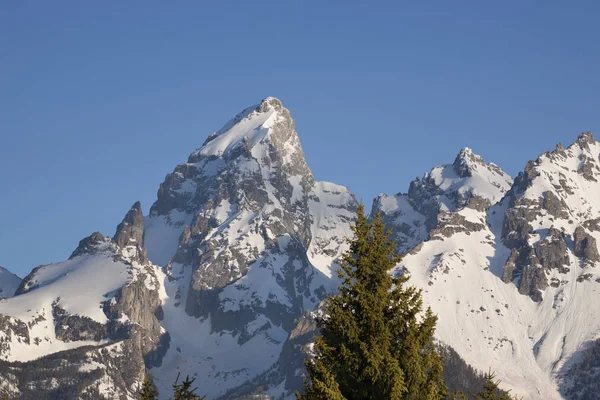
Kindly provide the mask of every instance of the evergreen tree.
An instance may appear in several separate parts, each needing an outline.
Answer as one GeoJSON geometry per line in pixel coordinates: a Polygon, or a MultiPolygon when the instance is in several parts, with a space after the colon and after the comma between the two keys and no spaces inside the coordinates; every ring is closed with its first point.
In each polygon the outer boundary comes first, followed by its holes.
{"type": "Polygon", "coordinates": [[[506,392],[499,389],[500,380],[495,380],[495,374],[490,371],[486,375],[486,381],[482,390],[475,396],[475,400],[512,400],[511,396],[506,392]]]}
{"type": "Polygon", "coordinates": [[[206,398],[195,393],[198,388],[191,388],[196,378],[189,379],[191,378],[187,375],[186,378],[182,383],[178,383],[179,379],[179,373],[174,384],[173,383],[173,388],[174,394],[172,400],[196,400],[194,399],[202,400],[206,398]]]}
{"type": "Polygon", "coordinates": [[[379,214],[370,223],[365,215],[362,203],[358,209],[357,221],[353,227],[354,238],[349,241],[349,250],[342,256],[338,273],[342,281],[338,294],[329,297],[324,303],[324,317],[317,321],[321,334],[315,338],[315,358],[307,362],[308,377],[305,383],[305,394],[296,394],[299,400],[430,400],[445,399],[447,392],[442,377],[443,360],[432,340],[437,319],[429,309],[422,315],[421,291],[405,285],[408,279],[405,273],[393,278],[388,272],[402,259],[396,255],[394,243],[389,239],[379,214]]]}
{"type": "Polygon", "coordinates": [[[452,400],[468,400],[468,398],[463,392],[459,390],[460,391],[455,392],[452,396],[452,400]]]}
{"type": "Polygon", "coordinates": [[[153,378],[151,374],[146,374],[145,378],[141,388],[138,392],[138,400],[158,400],[158,391],[155,385],[154,386],[153,378]]]}

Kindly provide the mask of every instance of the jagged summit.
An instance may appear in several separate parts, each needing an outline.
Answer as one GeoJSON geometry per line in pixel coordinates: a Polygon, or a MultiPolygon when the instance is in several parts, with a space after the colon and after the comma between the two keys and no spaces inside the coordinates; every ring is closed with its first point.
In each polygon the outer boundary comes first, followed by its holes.
{"type": "Polygon", "coordinates": [[[110,239],[105,237],[101,232],[95,232],[90,235],[86,237],[79,241],[77,248],[73,251],[69,258],[70,259],[86,254],[89,254],[97,250],[101,244],[108,242],[110,239]]]}
{"type": "Polygon", "coordinates": [[[188,162],[178,165],[160,186],[157,201],[152,205],[146,227],[167,226],[167,230],[148,229],[146,237],[150,259],[163,266],[174,254],[185,226],[196,227],[195,232],[202,226],[206,228],[217,226],[242,207],[257,211],[267,200],[279,208],[290,210],[301,207],[316,184],[312,172],[308,166],[291,115],[277,98],[268,97],[259,104],[245,109],[216,132],[210,135],[204,145],[189,156],[188,162]],[[210,215],[205,215],[195,222],[191,219],[203,209],[212,210],[210,215]],[[174,232],[165,239],[165,233],[174,232]],[[163,219],[160,223],[155,219],[163,219]]]}
{"type": "MultiPolygon", "coordinates": [[[[424,290],[424,300],[439,315],[438,338],[454,347],[468,362],[481,369],[492,368],[506,385],[519,395],[535,399],[559,399],[569,386],[569,367],[578,363],[578,351],[597,338],[600,327],[597,321],[600,256],[597,245],[600,238],[600,147],[590,132],[585,132],[566,148],[559,144],[555,150],[543,153],[528,163],[507,193],[506,186],[489,185],[486,190],[497,191],[495,196],[485,196],[490,202],[484,207],[460,206],[437,211],[434,227],[426,238],[405,257],[399,268],[405,268],[410,272],[412,282],[424,290]]],[[[448,178],[454,172],[463,178],[452,181],[459,200],[461,193],[484,194],[482,180],[475,185],[475,179],[496,172],[497,167],[472,157],[468,150],[462,150],[453,167],[468,165],[471,175],[441,168],[414,184],[415,194],[435,192],[421,190],[428,181],[436,184],[428,187],[444,187],[444,172],[448,178]]],[[[402,231],[409,222],[402,218],[389,220],[392,229],[402,231]]],[[[421,199],[433,199],[422,194],[421,199]]]]}
{"type": "Polygon", "coordinates": [[[596,141],[592,133],[593,132],[588,131],[582,133],[578,135],[577,141],[580,145],[585,144],[594,144],[597,142],[596,141]]]}
{"type": "Polygon", "coordinates": [[[150,260],[164,266],[170,283],[165,288],[169,299],[164,308],[165,319],[162,326],[170,333],[173,345],[163,364],[155,373],[167,382],[174,379],[176,369],[200,374],[208,397],[215,397],[274,367],[296,317],[316,306],[326,293],[335,288],[336,259],[345,248],[357,203],[347,188],[330,183],[316,181],[305,159],[291,114],[277,98],[266,98],[259,104],[245,109],[208,138],[202,147],[191,154],[186,163],[179,164],[160,186],[158,197],[146,219],[145,242],[150,260]],[[200,340],[205,344],[200,350],[191,343],[181,321],[190,321],[202,335],[200,340]],[[241,366],[222,362],[223,358],[245,360],[241,366]]]}
{"type": "Polygon", "coordinates": [[[474,170],[476,170],[478,166],[486,166],[484,159],[480,156],[474,153],[472,149],[465,147],[459,153],[455,159],[453,163],[453,168],[457,175],[462,178],[466,178],[472,176],[474,170]]]}
{"type": "MultiPolygon", "coordinates": [[[[96,232],[82,240],[68,261],[36,267],[25,279],[16,297],[0,301],[0,361],[21,361],[0,374],[0,381],[9,382],[17,397],[29,397],[33,390],[55,390],[81,397],[134,398],[134,391],[149,369],[160,388],[169,388],[179,373],[197,376],[204,396],[217,399],[246,398],[260,388],[268,397],[289,400],[302,385],[304,355],[311,353],[309,317],[327,294],[335,290],[338,257],[345,250],[357,204],[351,192],[343,186],[316,181],[305,160],[291,114],[277,98],[269,97],[237,114],[165,178],[147,217],[137,201],[127,212],[112,238],[96,232]],[[27,372],[44,367],[44,374],[33,378],[27,372]]],[[[407,193],[375,198],[373,212],[380,212],[404,257],[395,272],[409,271],[411,284],[423,291],[423,300],[439,317],[435,337],[456,349],[461,356],[480,370],[493,369],[509,390],[530,399],[558,399],[568,370],[584,347],[598,337],[600,266],[600,146],[587,131],[568,147],[560,145],[529,163],[515,182],[494,163],[489,163],[465,146],[449,164],[437,166],[411,183],[407,193]]]]}
{"type": "Polygon", "coordinates": [[[201,147],[192,153],[188,159],[188,163],[197,163],[204,157],[215,157],[232,158],[238,156],[242,149],[251,152],[252,147],[261,142],[268,141],[275,146],[282,144],[291,140],[293,147],[299,147],[299,142],[294,127],[294,122],[288,109],[285,108],[279,99],[272,97],[267,97],[261,103],[247,108],[240,112],[220,129],[210,135],[201,147]]]}
{"type": "Polygon", "coordinates": [[[429,237],[430,232],[442,224],[447,224],[451,222],[441,218],[441,213],[454,212],[467,208],[476,210],[480,212],[499,201],[510,188],[512,184],[512,178],[496,165],[492,163],[486,164],[483,158],[475,153],[469,148],[465,147],[459,153],[452,164],[442,165],[434,168],[429,172],[411,182],[407,194],[400,193],[394,196],[380,195],[374,200],[373,212],[381,212],[382,216],[392,231],[401,251],[408,251],[429,237]]]}
{"type": "Polygon", "coordinates": [[[141,207],[141,204],[138,200],[127,213],[122,222],[118,226],[115,234],[113,238],[114,241],[118,246],[123,247],[130,245],[143,246],[144,228],[144,219],[141,207]]]}

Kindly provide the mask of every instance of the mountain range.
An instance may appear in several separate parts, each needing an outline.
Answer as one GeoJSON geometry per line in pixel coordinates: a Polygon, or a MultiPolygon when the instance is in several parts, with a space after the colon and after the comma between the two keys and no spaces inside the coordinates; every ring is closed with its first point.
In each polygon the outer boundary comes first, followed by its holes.
{"type": "MultiPolygon", "coordinates": [[[[96,232],[81,240],[67,261],[35,267],[22,281],[6,270],[0,269],[0,388],[22,398],[130,399],[148,370],[160,388],[168,388],[179,374],[195,377],[199,390],[210,399],[276,398],[291,399],[301,384],[320,302],[337,287],[337,259],[346,248],[358,202],[345,186],[316,181],[306,161],[291,115],[278,99],[270,97],[242,111],[213,134],[160,184],[156,201],[145,216],[139,202],[134,203],[111,237],[96,232]]],[[[435,338],[451,348],[470,365],[482,371],[494,370],[503,387],[527,399],[588,399],[598,392],[600,377],[600,259],[597,246],[600,235],[600,145],[589,132],[580,134],[572,145],[541,154],[514,178],[465,147],[451,164],[437,166],[409,184],[407,193],[378,196],[373,202],[372,215],[379,212],[404,258],[392,273],[409,273],[410,282],[423,290],[424,301],[439,317],[435,338]]],[[[161,390],[161,398],[169,398],[168,390],[161,390]]]]}

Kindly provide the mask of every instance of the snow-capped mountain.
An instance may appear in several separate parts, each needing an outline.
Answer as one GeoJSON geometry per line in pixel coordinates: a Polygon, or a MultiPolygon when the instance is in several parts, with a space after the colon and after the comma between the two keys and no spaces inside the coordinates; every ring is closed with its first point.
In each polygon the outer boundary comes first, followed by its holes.
{"type": "Polygon", "coordinates": [[[390,228],[401,252],[406,252],[428,239],[430,235],[444,234],[439,230],[444,226],[462,226],[463,219],[468,218],[468,210],[483,211],[500,200],[512,185],[512,178],[493,163],[486,164],[484,160],[467,148],[463,148],[452,164],[435,167],[421,179],[417,179],[410,183],[408,193],[399,193],[393,196],[381,194],[373,201],[372,213],[379,213],[390,228]]]}
{"type": "MultiPolygon", "coordinates": [[[[304,361],[315,327],[311,316],[326,294],[336,290],[336,260],[345,249],[357,204],[348,188],[316,180],[305,160],[291,114],[277,98],[266,98],[259,104],[245,109],[205,140],[204,144],[167,175],[147,216],[136,202],[110,238],[97,232],[82,240],[67,261],[38,267],[22,280],[0,269],[0,307],[0,386],[24,399],[81,398],[132,399],[145,371],[152,371],[164,399],[177,374],[196,376],[196,382],[208,399],[234,399],[256,393],[289,400],[302,383],[304,361]]],[[[582,399],[600,373],[600,305],[600,258],[597,245],[600,235],[600,146],[588,132],[569,147],[542,154],[514,179],[465,147],[451,164],[439,166],[409,184],[408,193],[375,198],[372,213],[380,212],[405,256],[395,272],[409,271],[412,283],[422,288],[425,301],[439,316],[437,336],[479,370],[494,370],[506,388],[528,399],[582,399]]]]}
{"type": "Polygon", "coordinates": [[[338,284],[332,276],[338,255],[345,249],[357,203],[347,188],[327,182],[317,182],[307,165],[289,112],[276,98],[269,98],[244,110],[211,136],[164,180],[148,217],[143,217],[139,202],[131,208],[112,239],[96,233],[82,240],[68,261],[35,268],[21,283],[16,297],[0,303],[1,356],[8,368],[19,372],[6,377],[5,384],[25,398],[36,390],[97,398],[132,398],[145,368],[152,371],[159,385],[168,389],[179,373],[198,377],[196,382],[210,398],[248,394],[261,385],[272,395],[291,397],[301,377],[289,355],[295,350],[287,342],[299,316],[315,307],[338,284]],[[80,378],[75,383],[55,371],[34,382],[25,382],[28,369],[38,366],[39,362],[65,365],[80,378]]]}
{"type": "MultiPolygon", "coordinates": [[[[572,390],[571,368],[578,363],[581,353],[600,336],[600,287],[597,240],[600,236],[598,224],[600,209],[597,198],[600,191],[598,179],[600,146],[589,133],[584,133],[566,150],[560,144],[555,151],[541,154],[536,161],[529,162],[508,191],[506,185],[491,185],[498,190],[484,207],[457,206],[454,210],[443,202],[437,208],[436,226],[429,231],[429,239],[416,247],[405,257],[399,267],[409,271],[412,283],[424,289],[425,301],[439,317],[437,337],[454,348],[468,363],[483,370],[492,368],[506,387],[528,399],[557,399],[569,393],[568,398],[578,398],[578,390],[572,390]],[[507,192],[502,200],[498,201],[501,192],[507,192]]],[[[491,179],[478,179],[475,185],[469,184],[467,191],[489,192],[491,179]]],[[[383,196],[376,203],[385,215],[390,215],[383,196]]],[[[415,210],[411,208],[392,211],[397,215],[411,215],[415,210]]],[[[401,219],[388,219],[390,226],[405,222],[401,219]]],[[[438,197],[446,198],[446,193],[438,193],[438,197]]]]}
{"type": "Polygon", "coordinates": [[[202,147],[191,154],[187,162],[177,166],[160,187],[157,200],[146,220],[146,243],[151,261],[165,265],[164,312],[163,327],[171,334],[171,346],[161,366],[152,371],[161,382],[172,382],[178,372],[197,374],[197,381],[209,397],[215,397],[254,379],[280,385],[271,395],[286,391],[284,378],[274,376],[280,373],[279,357],[296,319],[306,310],[313,309],[336,284],[332,276],[335,260],[344,249],[356,206],[355,198],[346,188],[326,182],[316,182],[305,160],[291,115],[278,99],[268,97],[258,105],[245,109],[218,131],[210,135],[202,147]],[[270,377],[259,376],[270,371],[270,377]]]}
{"type": "Polygon", "coordinates": [[[159,271],[148,260],[143,246],[144,224],[140,203],[136,203],[126,215],[112,239],[97,232],[82,240],[67,261],[36,267],[21,283],[15,297],[0,301],[0,357],[4,362],[0,369],[2,388],[21,398],[102,398],[101,395],[111,398],[130,395],[134,384],[144,377],[144,363],[152,365],[153,361],[161,357],[168,343],[168,333],[161,328],[157,318],[161,309],[159,290],[163,283],[158,281],[159,271]],[[33,375],[29,373],[32,369],[39,372],[33,375]]]}

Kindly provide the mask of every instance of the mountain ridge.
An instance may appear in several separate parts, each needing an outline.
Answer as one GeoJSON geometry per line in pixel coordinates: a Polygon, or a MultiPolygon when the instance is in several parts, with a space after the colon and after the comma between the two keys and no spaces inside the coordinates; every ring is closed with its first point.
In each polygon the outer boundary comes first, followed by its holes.
{"type": "MultiPolygon", "coordinates": [[[[337,259],[344,250],[357,205],[354,195],[345,186],[316,181],[306,161],[291,114],[277,98],[269,97],[237,114],[166,176],[146,217],[138,201],[129,209],[112,238],[97,232],[81,240],[67,261],[36,267],[18,286],[16,297],[0,301],[0,364],[1,386],[26,397],[67,391],[91,398],[131,398],[146,369],[153,373],[160,387],[168,387],[179,373],[197,376],[197,382],[209,398],[230,398],[255,393],[259,388],[279,399],[289,399],[302,383],[304,359],[309,352],[312,332],[311,315],[326,295],[335,290],[337,259]],[[77,379],[71,382],[55,367],[34,382],[23,382],[27,369],[42,363],[65,365],[77,379]]],[[[600,238],[600,204],[593,193],[600,193],[600,146],[589,132],[581,134],[572,145],[540,154],[514,180],[496,164],[487,161],[465,146],[450,164],[439,165],[410,183],[407,193],[380,195],[373,200],[372,216],[379,211],[404,257],[396,272],[409,272],[410,282],[423,290],[425,302],[439,315],[437,338],[457,351],[470,364],[486,372],[491,366],[506,388],[532,399],[581,398],[575,387],[578,355],[599,336],[600,326],[593,321],[600,311],[592,305],[600,294],[598,242],[600,238]]]]}

